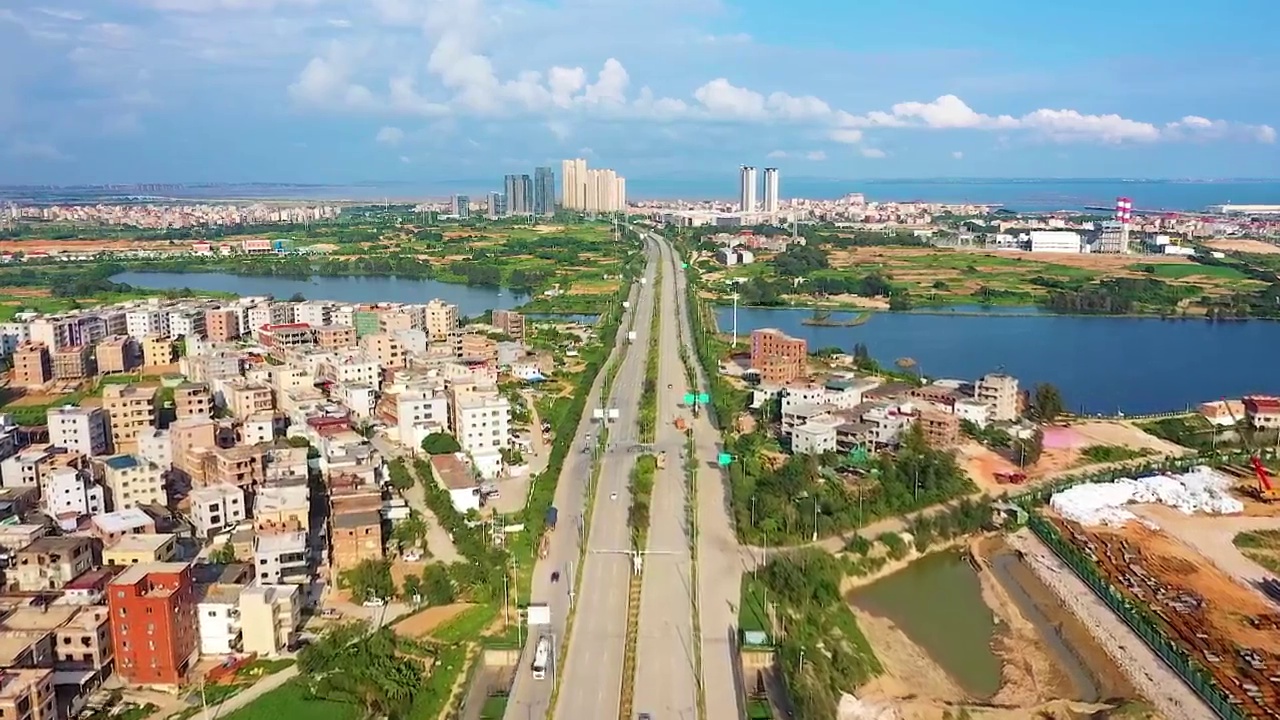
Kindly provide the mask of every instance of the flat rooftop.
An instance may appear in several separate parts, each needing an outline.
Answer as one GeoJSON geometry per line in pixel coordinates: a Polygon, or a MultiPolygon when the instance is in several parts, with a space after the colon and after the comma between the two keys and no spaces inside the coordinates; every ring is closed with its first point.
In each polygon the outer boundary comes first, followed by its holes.
{"type": "Polygon", "coordinates": [[[133,585],[144,579],[148,574],[178,574],[188,567],[189,563],[179,562],[156,562],[154,563],[142,563],[128,567],[122,573],[112,580],[111,585],[133,585]]]}
{"type": "Polygon", "coordinates": [[[51,605],[44,607],[27,606],[15,609],[12,613],[0,620],[0,629],[20,631],[51,631],[65,624],[80,612],[81,608],[77,606],[59,605],[51,605]]]}
{"type": "Polygon", "coordinates": [[[433,455],[430,460],[430,465],[439,482],[449,489],[458,490],[476,487],[477,483],[470,470],[457,454],[448,454],[446,455],[433,455]]]}
{"type": "Polygon", "coordinates": [[[236,604],[245,588],[243,585],[218,583],[199,585],[196,588],[197,603],[223,604],[236,604]]]}
{"type": "Polygon", "coordinates": [[[0,672],[0,698],[14,698],[27,693],[27,688],[44,680],[52,677],[54,671],[50,669],[6,669],[0,672]]]}
{"type": "Polygon", "coordinates": [[[145,552],[154,554],[158,550],[175,539],[175,534],[156,533],[158,534],[133,534],[124,536],[110,547],[105,549],[106,552],[145,552]]]}
{"type": "Polygon", "coordinates": [[[33,644],[48,634],[50,630],[0,630],[0,666],[7,668],[12,667],[23,653],[33,644]]]}
{"type": "Polygon", "coordinates": [[[57,537],[45,536],[34,540],[19,552],[20,554],[31,553],[50,554],[55,553],[72,554],[83,549],[87,549],[91,542],[89,538],[74,536],[57,537]]]}
{"type": "Polygon", "coordinates": [[[107,458],[103,463],[114,470],[125,470],[137,467],[141,465],[141,461],[137,457],[130,455],[121,455],[107,458]]]}
{"type": "Polygon", "coordinates": [[[92,522],[102,531],[108,534],[118,534],[125,533],[136,528],[143,527],[155,523],[149,514],[138,508],[134,507],[119,511],[92,516],[92,522]]]}
{"type": "Polygon", "coordinates": [[[337,528],[354,528],[372,526],[381,524],[381,515],[379,511],[369,510],[340,513],[333,515],[332,522],[333,526],[337,528]]]}

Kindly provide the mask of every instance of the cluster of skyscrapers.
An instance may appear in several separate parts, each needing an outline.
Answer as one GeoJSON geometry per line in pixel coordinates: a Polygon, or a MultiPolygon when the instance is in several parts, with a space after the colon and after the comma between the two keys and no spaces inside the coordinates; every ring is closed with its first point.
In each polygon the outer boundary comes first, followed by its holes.
{"type": "Polygon", "coordinates": [[[553,170],[549,167],[537,167],[532,178],[526,174],[509,174],[504,177],[504,188],[502,192],[489,192],[487,199],[487,215],[492,217],[535,216],[549,217],[555,214],[555,182],[553,170]]]}
{"type": "Polygon", "coordinates": [[[746,213],[762,212],[769,214],[777,213],[779,209],[779,176],[777,168],[764,168],[763,204],[759,203],[757,199],[758,178],[755,166],[741,166],[740,171],[740,211],[746,213]]]}
{"type": "Polygon", "coordinates": [[[564,209],[569,210],[600,213],[626,211],[626,183],[624,178],[611,169],[588,169],[586,159],[579,158],[562,160],[561,185],[561,204],[564,209]]]}

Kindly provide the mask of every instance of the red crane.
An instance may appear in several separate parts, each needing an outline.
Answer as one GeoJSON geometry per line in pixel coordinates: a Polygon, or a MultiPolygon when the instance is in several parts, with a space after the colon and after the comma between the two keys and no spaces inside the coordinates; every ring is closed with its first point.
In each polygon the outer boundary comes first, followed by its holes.
{"type": "Polygon", "coordinates": [[[1245,449],[1251,452],[1250,462],[1258,482],[1255,494],[1259,500],[1266,502],[1273,502],[1280,499],[1280,493],[1276,489],[1267,470],[1261,460],[1260,455],[1252,441],[1252,433],[1246,434],[1240,427],[1240,422],[1231,406],[1224,397],[1222,401],[1241,436],[1245,449]]]}

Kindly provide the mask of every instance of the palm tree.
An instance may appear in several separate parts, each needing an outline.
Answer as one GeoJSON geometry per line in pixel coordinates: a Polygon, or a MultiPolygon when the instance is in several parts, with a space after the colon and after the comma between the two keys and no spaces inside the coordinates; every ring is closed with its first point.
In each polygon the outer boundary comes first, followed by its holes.
{"type": "Polygon", "coordinates": [[[395,544],[398,552],[403,552],[405,548],[424,543],[429,533],[429,523],[417,510],[411,510],[409,516],[395,525],[392,531],[392,540],[395,544]]]}

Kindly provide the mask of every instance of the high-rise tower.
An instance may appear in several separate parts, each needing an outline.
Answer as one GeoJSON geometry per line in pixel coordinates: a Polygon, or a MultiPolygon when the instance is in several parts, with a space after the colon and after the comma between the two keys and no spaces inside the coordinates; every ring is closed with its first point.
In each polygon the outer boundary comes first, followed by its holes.
{"type": "Polygon", "coordinates": [[[742,166],[740,170],[740,210],[747,213],[756,211],[757,185],[757,172],[755,167],[751,166],[742,166]]]}
{"type": "Polygon", "coordinates": [[[764,173],[764,181],[763,212],[770,214],[776,214],[779,209],[779,176],[777,168],[765,168],[764,173]]]}

